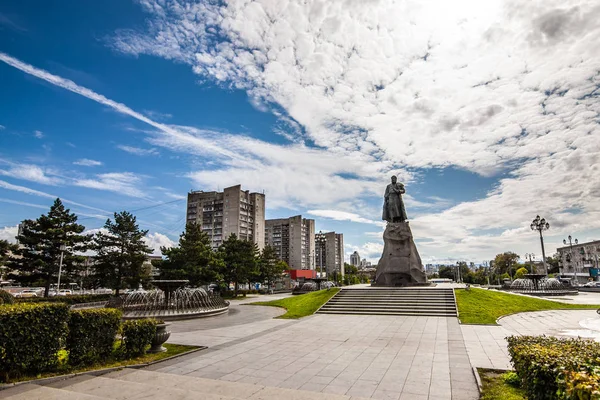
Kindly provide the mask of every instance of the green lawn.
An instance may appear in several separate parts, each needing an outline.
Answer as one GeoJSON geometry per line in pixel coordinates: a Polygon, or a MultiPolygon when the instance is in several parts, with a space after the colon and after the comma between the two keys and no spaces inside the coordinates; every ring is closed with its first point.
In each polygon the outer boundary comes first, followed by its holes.
{"type": "Polygon", "coordinates": [[[498,291],[472,288],[468,291],[461,289],[455,289],[456,298],[460,321],[463,323],[476,324],[496,324],[496,321],[499,317],[520,312],[551,310],[564,309],[599,309],[600,305],[589,305],[567,304],[525,296],[517,295],[498,291]]]}
{"type": "Polygon", "coordinates": [[[283,299],[264,302],[251,303],[251,305],[273,306],[285,308],[288,312],[277,318],[292,319],[301,318],[313,314],[317,310],[339,291],[339,288],[332,288],[300,295],[298,295],[283,299]]]}
{"type": "Polygon", "coordinates": [[[64,350],[59,351],[59,365],[56,371],[49,372],[35,375],[22,375],[17,377],[13,377],[7,382],[3,382],[0,378],[0,383],[9,383],[32,380],[33,379],[47,378],[55,376],[85,372],[108,368],[121,367],[129,365],[144,364],[157,361],[186,352],[198,348],[197,346],[179,345],[166,343],[162,345],[168,350],[166,352],[158,353],[146,354],[136,358],[123,360],[111,359],[106,362],[78,368],[69,366],[66,362],[67,352],[64,350]]]}
{"type": "Polygon", "coordinates": [[[482,382],[482,391],[480,400],[527,400],[524,391],[509,384],[504,382],[503,375],[502,377],[503,372],[484,369],[478,369],[482,382]]]}

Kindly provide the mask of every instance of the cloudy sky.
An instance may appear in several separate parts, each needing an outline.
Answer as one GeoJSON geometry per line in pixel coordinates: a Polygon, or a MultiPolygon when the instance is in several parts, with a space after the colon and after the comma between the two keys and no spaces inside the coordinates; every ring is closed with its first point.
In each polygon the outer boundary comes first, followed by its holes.
{"type": "Polygon", "coordinates": [[[526,1],[263,0],[259,1],[108,0],[101,2],[62,1],[41,10],[37,1],[0,2],[0,238],[13,237],[18,221],[45,213],[54,198],[60,196],[89,229],[98,228],[112,211],[133,210],[155,246],[175,240],[185,224],[185,195],[190,189],[214,190],[240,183],[247,189],[267,194],[267,219],[301,214],[316,220],[316,230],[343,232],[348,254],[357,249],[362,256],[376,262],[382,251],[381,197],[392,173],[405,183],[407,211],[420,254],[428,262],[465,260],[480,262],[504,251],[541,254],[538,237],[528,224],[539,213],[552,224],[545,243],[551,255],[569,233],[582,241],[600,238],[600,6],[596,0],[526,1]]]}

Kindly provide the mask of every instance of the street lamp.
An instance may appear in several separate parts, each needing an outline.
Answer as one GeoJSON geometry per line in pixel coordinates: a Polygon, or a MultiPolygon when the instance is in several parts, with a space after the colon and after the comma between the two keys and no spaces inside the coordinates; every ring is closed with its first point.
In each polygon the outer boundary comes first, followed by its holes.
{"type": "Polygon", "coordinates": [[[323,275],[323,264],[322,260],[323,254],[323,239],[322,232],[320,229],[319,234],[319,255],[320,263],[319,261],[320,269],[320,276],[322,279],[323,275]]]}
{"type": "Polygon", "coordinates": [[[63,259],[64,253],[67,249],[65,245],[63,244],[61,244],[59,249],[61,253],[60,257],[59,268],[58,279],[57,286],[57,290],[56,295],[59,295],[60,289],[60,285],[62,269],[63,259]]]}
{"type": "Polygon", "coordinates": [[[530,228],[539,232],[541,244],[543,262],[545,273],[548,276],[548,271],[545,254],[543,238],[542,232],[549,229],[550,225],[545,219],[537,215],[530,225],[530,228]]]}
{"type": "MultiPolygon", "coordinates": [[[[568,244],[570,248],[570,259],[569,261],[571,269],[573,266],[573,249],[572,251],[573,244],[572,237],[570,234],[568,237],[568,243],[566,239],[563,239],[563,244],[566,245],[568,244]]],[[[577,269],[575,266],[574,270],[576,283],[577,282],[579,281],[577,275],[577,269]]],[[[579,240],[575,238],[574,241],[575,245],[577,245],[579,240]]]]}

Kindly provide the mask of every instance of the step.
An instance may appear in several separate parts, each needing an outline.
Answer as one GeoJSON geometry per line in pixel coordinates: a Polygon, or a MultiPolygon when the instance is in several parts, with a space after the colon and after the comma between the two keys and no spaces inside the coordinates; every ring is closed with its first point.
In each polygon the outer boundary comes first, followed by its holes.
{"type": "Polygon", "coordinates": [[[27,384],[0,391],[0,398],[7,400],[106,400],[106,397],[72,392],[67,390],[54,388],[46,386],[41,386],[33,384],[27,384]]]}
{"type": "Polygon", "coordinates": [[[436,312],[412,312],[408,311],[402,312],[396,312],[374,311],[350,311],[328,310],[319,310],[317,314],[328,314],[351,315],[376,315],[399,316],[421,316],[444,317],[455,317],[458,315],[456,313],[436,312]]]}

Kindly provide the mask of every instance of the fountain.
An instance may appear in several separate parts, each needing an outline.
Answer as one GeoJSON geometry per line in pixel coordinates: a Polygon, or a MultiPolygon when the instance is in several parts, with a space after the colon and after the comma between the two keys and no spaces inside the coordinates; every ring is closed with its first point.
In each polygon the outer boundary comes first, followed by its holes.
{"type": "Polygon", "coordinates": [[[313,278],[308,280],[302,284],[298,286],[293,289],[292,294],[296,295],[297,294],[303,294],[324,289],[328,289],[335,286],[335,283],[327,280],[326,278],[313,278]]]}
{"type": "Polygon", "coordinates": [[[554,278],[547,278],[545,274],[525,274],[523,278],[515,279],[510,286],[510,291],[512,292],[540,296],[550,296],[573,295],[578,294],[578,290],[574,288],[565,286],[558,280],[554,278]]]}
{"type": "Polygon", "coordinates": [[[147,291],[135,291],[124,296],[122,305],[123,319],[157,318],[163,320],[173,320],[206,317],[227,313],[230,304],[217,295],[212,294],[201,288],[186,288],[187,280],[156,280],[150,282],[159,289],[147,291]]]}

